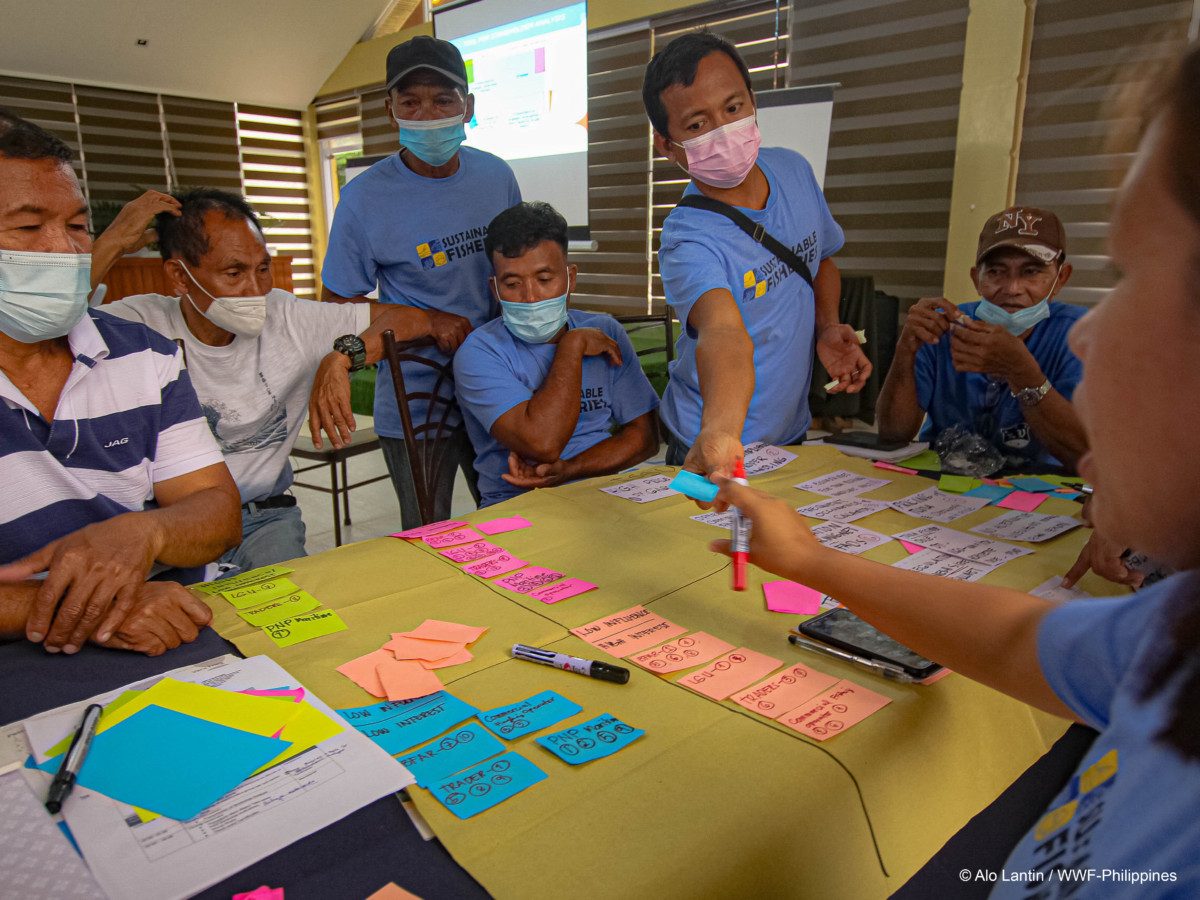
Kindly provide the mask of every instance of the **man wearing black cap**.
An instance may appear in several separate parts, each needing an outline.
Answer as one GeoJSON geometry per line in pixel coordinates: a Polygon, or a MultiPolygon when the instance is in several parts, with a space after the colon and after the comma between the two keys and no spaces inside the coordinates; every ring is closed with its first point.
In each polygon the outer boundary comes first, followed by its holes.
{"type": "MultiPolygon", "coordinates": [[[[458,50],[451,43],[421,35],[393,48],[388,55],[385,108],[398,127],[400,151],[372,166],[342,189],[322,270],[323,299],[361,301],[378,286],[380,301],[405,304],[425,310],[434,325],[478,327],[498,314],[487,285],[492,268],[482,245],[489,221],[499,212],[521,201],[515,177],[504,160],[476,148],[461,146],[474,113],[474,97],[468,91],[468,70],[458,50]]],[[[374,423],[400,503],[405,529],[421,523],[390,374],[383,362],[377,377],[374,423]]],[[[475,493],[474,452],[464,434],[436,487],[438,519],[448,517],[455,469],[461,467],[475,493]]],[[[433,390],[434,374],[428,367],[408,364],[403,373],[407,390],[433,390]]],[[[414,422],[425,421],[426,407],[420,402],[410,405],[414,422]]],[[[450,357],[430,347],[420,353],[446,364],[450,357]]]]}
{"type": "Polygon", "coordinates": [[[972,276],[982,300],[957,306],[944,298],[923,298],[910,309],[879,400],[879,433],[884,439],[909,440],[920,430],[920,440],[932,440],[953,424],[986,437],[1014,467],[1030,462],[1073,467],[1086,449],[1086,439],[1070,400],[1082,375],[1082,365],[1067,345],[1067,332],[1086,311],[1083,307],[1050,301],[1068,283],[1073,267],[1065,261],[1065,233],[1055,213],[1030,207],[1012,207],[990,217],[981,232],[972,276]]]}

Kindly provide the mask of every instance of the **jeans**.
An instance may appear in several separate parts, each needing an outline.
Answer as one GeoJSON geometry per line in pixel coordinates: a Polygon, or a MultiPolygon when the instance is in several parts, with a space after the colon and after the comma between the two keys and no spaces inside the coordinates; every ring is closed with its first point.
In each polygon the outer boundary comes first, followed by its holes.
{"type": "Polygon", "coordinates": [[[672,466],[678,466],[682,465],[686,456],[690,449],[690,446],[686,445],[671,432],[667,429],[667,448],[665,458],[665,464],[672,466]]]}
{"type": "MultiPolygon", "coordinates": [[[[451,439],[434,488],[434,521],[449,519],[456,471],[461,467],[475,503],[479,503],[478,475],[474,468],[475,452],[465,431],[460,431],[451,439]]],[[[400,504],[403,530],[423,525],[407,449],[403,439],[379,436],[382,452],[400,504]]],[[[424,442],[418,442],[418,446],[424,446],[424,442]]]]}
{"type": "Polygon", "coordinates": [[[283,508],[248,510],[242,509],[243,538],[240,545],[226,552],[217,562],[235,565],[244,571],[305,556],[305,527],[299,505],[283,508]]]}

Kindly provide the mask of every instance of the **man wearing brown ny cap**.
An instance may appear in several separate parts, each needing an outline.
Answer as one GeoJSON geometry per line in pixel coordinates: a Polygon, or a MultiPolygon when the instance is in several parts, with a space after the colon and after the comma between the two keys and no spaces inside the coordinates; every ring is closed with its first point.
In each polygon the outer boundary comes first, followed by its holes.
{"type": "Polygon", "coordinates": [[[1071,278],[1063,226],[1054,212],[1030,207],[1012,207],[990,217],[981,232],[972,277],[982,300],[957,306],[945,298],[923,298],[910,309],[879,402],[879,432],[882,437],[908,441],[920,432],[920,440],[932,440],[954,424],[984,436],[1003,454],[1008,465],[1019,467],[1028,463],[1073,467],[1086,448],[1085,436],[1070,401],[1083,369],[1067,344],[1067,334],[1086,309],[1052,300],[1071,278]]]}

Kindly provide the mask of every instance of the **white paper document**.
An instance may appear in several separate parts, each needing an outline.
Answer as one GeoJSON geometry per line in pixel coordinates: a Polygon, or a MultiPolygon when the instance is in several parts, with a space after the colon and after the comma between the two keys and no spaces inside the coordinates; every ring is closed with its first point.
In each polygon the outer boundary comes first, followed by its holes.
{"type": "Polygon", "coordinates": [[[1082,524],[1079,520],[1068,516],[1039,514],[1034,512],[1011,511],[970,529],[973,532],[1003,539],[1030,542],[1041,542],[1052,538],[1078,527],[1082,524]]]}
{"type": "Polygon", "coordinates": [[[1033,550],[985,538],[977,538],[965,533],[938,525],[928,525],[894,535],[897,539],[916,544],[922,547],[950,554],[970,561],[992,566],[997,566],[1024,555],[1033,554],[1033,550]]]}
{"type": "Polygon", "coordinates": [[[1062,585],[1062,577],[1055,575],[1028,592],[1032,595],[1058,602],[1065,602],[1080,599],[1092,598],[1094,595],[1082,590],[1077,587],[1067,588],[1062,585]]]}
{"type": "Polygon", "coordinates": [[[669,487],[673,477],[660,474],[599,489],[606,493],[639,503],[649,502],[681,493],[669,487]]]}
{"type": "Polygon", "coordinates": [[[993,571],[996,567],[973,562],[948,554],[933,550],[925,549],[893,564],[895,568],[966,581],[976,581],[993,571]]]}
{"type": "Polygon", "coordinates": [[[842,522],[850,522],[888,508],[885,502],[852,496],[831,498],[797,508],[797,512],[805,516],[842,522]]]}
{"type": "Polygon", "coordinates": [[[856,555],[888,542],[892,539],[890,536],[848,523],[833,521],[825,521],[813,527],[812,532],[819,542],[828,547],[847,553],[856,555]]]}
{"type": "Polygon", "coordinates": [[[796,458],[795,454],[778,447],[762,442],[756,442],[744,446],[744,467],[748,476],[760,475],[780,468],[796,458]]]}
{"type": "Polygon", "coordinates": [[[799,489],[831,497],[858,495],[891,483],[888,479],[870,477],[843,470],[839,470],[795,485],[799,489]]]}
{"type": "MultiPolygon", "coordinates": [[[[64,816],[94,876],[109,896],[130,900],[182,900],[376,800],[416,782],[406,769],[369,739],[352,728],[309,691],[304,700],[345,728],[342,732],[291,759],[249,779],[194,818],[183,822],[161,816],[144,823],[133,808],[88,789],[76,787],[64,809],[64,816]]],[[[183,668],[26,721],[26,730],[36,758],[45,759],[45,750],[70,733],[87,703],[107,701],[124,690],[148,688],[163,676],[233,691],[303,686],[265,655],[243,660],[226,655],[209,662],[183,668]]]]}
{"type": "Polygon", "coordinates": [[[723,512],[711,512],[688,517],[693,520],[718,527],[727,530],[731,528],[733,521],[734,515],[732,511],[727,511],[723,512]]]}
{"type": "Polygon", "coordinates": [[[943,492],[934,486],[909,496],[889,503],[892,508],[908,515],[944,523],[948,523],[978,510],[990,502],[985,498],[976,498],[943,492]]]}

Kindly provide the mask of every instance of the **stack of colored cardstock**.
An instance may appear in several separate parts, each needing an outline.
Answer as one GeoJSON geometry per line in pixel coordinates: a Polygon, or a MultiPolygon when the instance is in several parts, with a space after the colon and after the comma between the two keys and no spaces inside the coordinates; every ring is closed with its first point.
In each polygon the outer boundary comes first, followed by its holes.
{"type": "Polygon", "coordinates": [[[408,700],[428,695],[444,689],[434,670],[468,662],[474,657],[467,648],[487,631],[487,627],[471,626],[437,620],[427,619],[416,630],[392,634],[382,648],[343,664],[336,669],[374,696],[394,701],[408,700]]]}

